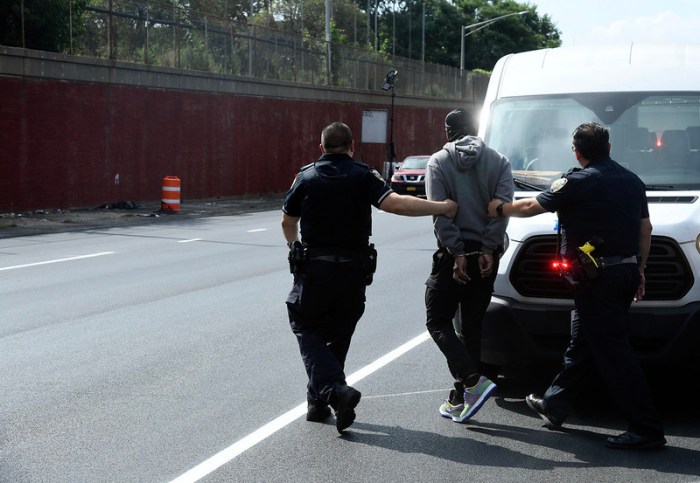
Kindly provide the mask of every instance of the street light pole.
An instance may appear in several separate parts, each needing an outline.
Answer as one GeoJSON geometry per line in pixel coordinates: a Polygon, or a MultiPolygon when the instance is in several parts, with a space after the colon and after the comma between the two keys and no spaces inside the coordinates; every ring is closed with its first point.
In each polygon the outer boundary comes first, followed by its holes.
{"type": "Polygon", "coordinates": [[[465,55],[465,37],[474,33],[492,24],[499,20],[512,16],[525,14],[530,11],[526,10],[525,11],[515,12],[507,14],[487,20],[470,25],[461,27],[461,40],[460,63],[460,78],[463,74],[465,55]]]}
{"type": "Polygon", "coordinates": [[[385,164],[385,175],[386,179],[389,179],[393,173],[393,168],[395,161],[395,150],[393,137],[394,117],[394,99],[395,95],[394,86],[398,73],[397,69],[393,69],[386,75],[385,80],[382,86],[382,91],[391,91],[390,129],[390,141],[387,147],[387,156],[388,160],[385,164]]]}

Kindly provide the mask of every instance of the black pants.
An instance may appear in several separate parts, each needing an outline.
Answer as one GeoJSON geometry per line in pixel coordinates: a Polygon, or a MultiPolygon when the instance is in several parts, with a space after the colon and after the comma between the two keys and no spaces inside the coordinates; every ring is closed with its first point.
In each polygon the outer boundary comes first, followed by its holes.
{"type": "Polygon", "coordinates": [[[364,311],[365,305],[366,278],[360,261],[337,262],[307,261],[301,274],[295,276],[293,287],[286,301],[291,328],[297,339],[308,378],[307,391],[308,402],[330,403],[334,385],[338,383],[345,383],[344,364],[355,328],[364,311]]]}
{"type": "Polygon", "coordinates": [[[606,386],[614,402],[629,421],[628,430],[651,437],[663,435],[663,426],[653,404],[652,394],[644,373],[629,341],[627,326],[628,322],[628,311],[639,283],[638,267],[634,264],[622,264],[609,267],[601,271],[599,277],[574,296],[576,311],[572,314],[571,329],[571,339],[564,356],[563,367],[544,395],[545,409],[555,417],[563,421],[570,412],[577,395],[585,386],[596,369],[602,383],[606,386]]]}
{"type": "Polygon", "coordinates": [[[426,282],[425,300],[427,321],[426,326],[431,336],[445,357],[451,374],[455,380],[455,388],[459,390],[465,384],[469,386],[475,384],[482,369],[480,361],[481,346],[482,322],[493,291],[493,285],[498,267],[498,260],[495,256],[492,275],[487,278],[480,277],[477,255],[467,257],[467,272],[472,281],[464,285],[459,285],[452,279],[454,259],[445,249],[439,249],[433,256],[433,266],[431,275],[426,282]],[[453,321],[458,306],[460,307],[461,325],[458,329],[460,334],[456,333],[453,321]]]}

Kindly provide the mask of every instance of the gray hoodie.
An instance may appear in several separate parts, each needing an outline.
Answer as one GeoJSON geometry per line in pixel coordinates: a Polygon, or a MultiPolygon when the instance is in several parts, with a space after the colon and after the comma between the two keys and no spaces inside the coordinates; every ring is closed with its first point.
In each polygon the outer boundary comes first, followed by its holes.
{"type": "Polygon", "coordinates": [[[508,218],[488,218],[487,213],[487,204],[494,197],[506,202],[512,202],[514,190],[511,167],[507,158],[485,145],[478,136],[465,136],[455,141],[446,143],[442,150],[433,154],[428,162],[426,172],[426,191],[428,200],[437,200],[452,199],[458,203],[459,210],[454,220],[441,216],[433,217],[434,227],[439,246],[444,246],[453,256],[465,254],[465,241],[481,243],[480,252],[493,253],[497,247],[503,245],[508,218]]]}

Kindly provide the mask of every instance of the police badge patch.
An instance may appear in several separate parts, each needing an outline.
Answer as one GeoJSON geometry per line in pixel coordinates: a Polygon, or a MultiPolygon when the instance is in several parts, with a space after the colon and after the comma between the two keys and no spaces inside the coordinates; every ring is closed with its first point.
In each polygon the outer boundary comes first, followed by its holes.
{"type": "Polygon", "coordinates": [[[371,169],[372,174],[378,179],[383,182],[385,182],[384,178],[381,175],[377,170],[373,169],[371,169]]]}
{"type": "Polygon", "coordinates": [[[565,186],[569,179],[565,178],[561,178],[556,180],[550,185],[549,191],[550,193],[554,193],[560,190],[565,186]]]}

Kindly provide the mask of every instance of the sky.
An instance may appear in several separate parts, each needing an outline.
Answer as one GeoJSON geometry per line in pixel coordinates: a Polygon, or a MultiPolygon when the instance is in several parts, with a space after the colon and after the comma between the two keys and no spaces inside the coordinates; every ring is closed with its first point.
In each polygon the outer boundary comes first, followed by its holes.
{"type": "Polygon", "coordinates": [[[596,43],[623,42],[643,42],[700,43],[700,0],[530,0],[523,2],[537,7],[537,11],[540,16],[547,14],[561,33],[562,45],[569,46],[596,43]]]}

